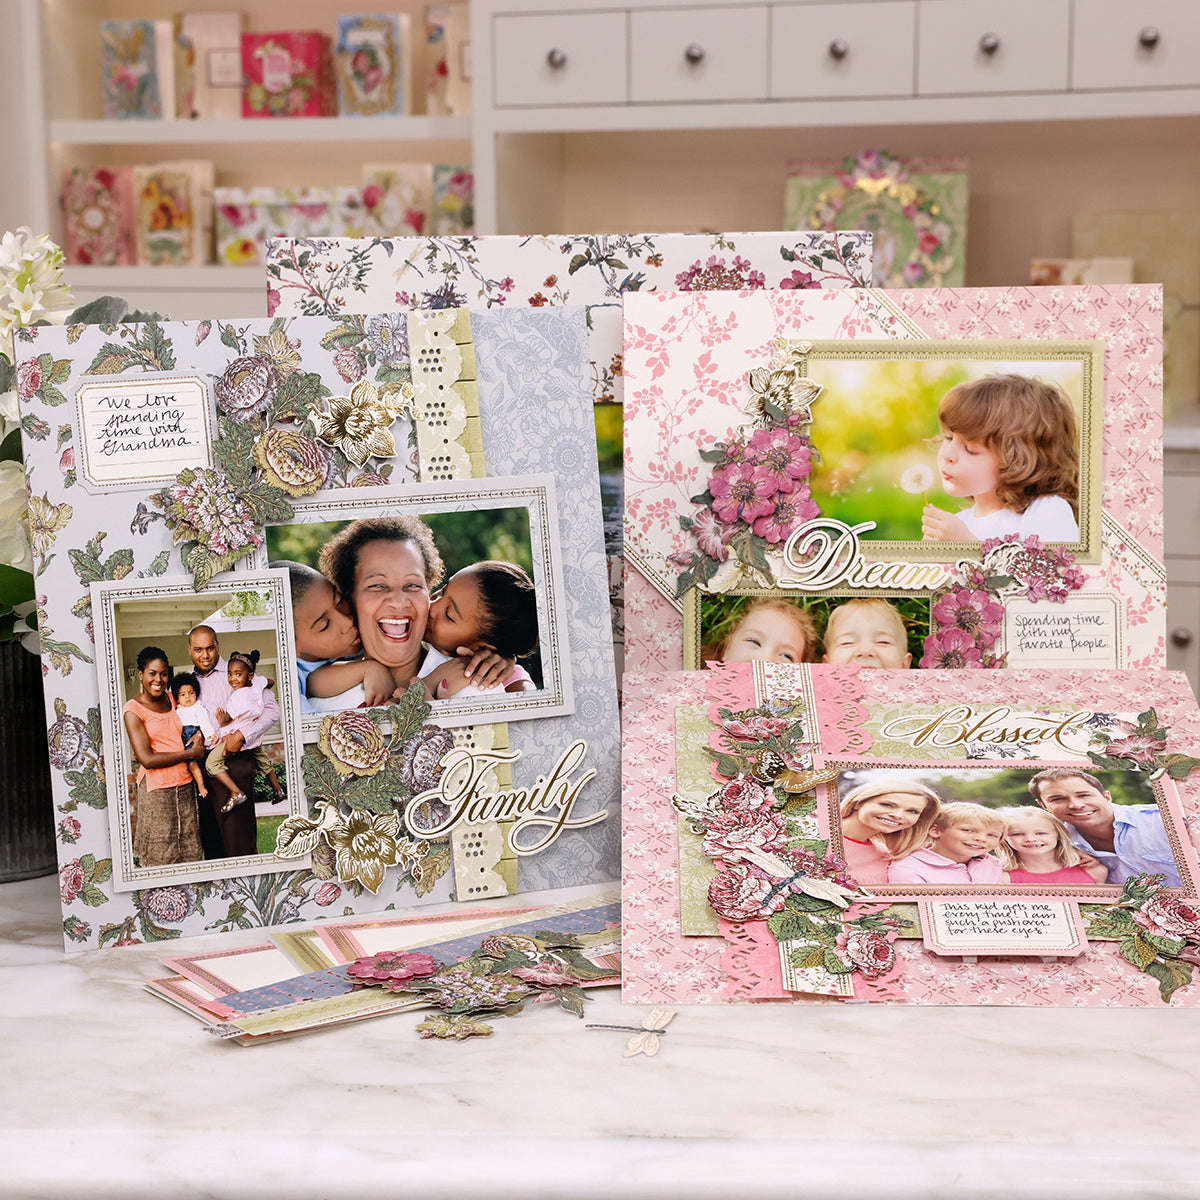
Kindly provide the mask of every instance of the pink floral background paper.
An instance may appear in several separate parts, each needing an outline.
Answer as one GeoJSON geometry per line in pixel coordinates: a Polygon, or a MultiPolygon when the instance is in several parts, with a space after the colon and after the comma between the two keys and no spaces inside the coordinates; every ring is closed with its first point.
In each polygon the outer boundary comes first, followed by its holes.
{"type": "MultiPolygon", "coordinates": [[[[780,996],[773,947],[755,938],[749,925],[733,946],[718,937],[683,937],[680,931],[677,841],[678,815],[670,801],[675,785],[675,707],[685,704],[742,702],[751,668],[741,666],[721,671],[630,673],[625,676],[623,762],[623,998],[628,1003],[707,1004],[780,996]],[[732,669],[735,679],[721,681],[732,669]]],[[[1104,711],[1156,708],[1173,744],[1185,751],[1200,745],[1200,713],[1184,674],[1148,670],[1113,672],[1020,671],[943,674],[866,670],[857,673],[821,666],[790,668],[812,674],[821,729],[840,720],[843,708],[876,704],[1022,704],[1060,712],[1064,705],[1104,711]]],[[[1115,943],[1093,941],[1084,957],[1047,963],[1027,958],[1003,958],[970,964],[929,954],[918,940],[896,942],[902,966],[898,978],[874,993],[860,987],[860,997],[887,1002],[939,1005],[965,1004],[1159,1007],[1162,1003],[1157,983],[1120,958],[1115,943]]],[[[1180,809],[1193,844],[1200,832],[1200,777],[1178,783],[1180,809]]],[[[1200,1006],[1199,980],[1175,993],[1175,1006],[1200,1006]]],[[[788,1000],[801,1003],[840,1003],[834,998],[789,995],[788,1000]]]]}
{"type": "Polygon", "coordinates": [[[669,558],[694,548],[678,519],[698,511],[690,498],[704,490],[710,469],[698,454],[744,422],[748,371],[771,364],[774,339],[1104,339],[1102,562],[1085,567],[1089,579],[1084,590],[1119,594],[1124,603],[1123,668],[1162,666],[1165,655],[1165,573],[1163,569],[1162,456],[1162,293],[1157,286],[1094,286],[1039,288],[632,294],[625,296],[625,540],[626,670],[673,670],[682,666],[682,616],[673,588],[679,569],[669,558]]]}

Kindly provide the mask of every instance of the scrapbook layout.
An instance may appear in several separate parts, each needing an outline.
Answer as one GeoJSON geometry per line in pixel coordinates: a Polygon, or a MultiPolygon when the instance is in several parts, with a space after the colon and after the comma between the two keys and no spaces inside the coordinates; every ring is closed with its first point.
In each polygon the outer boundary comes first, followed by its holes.
{"type": "Polygon", "coordinates": [[[1183,674],[1152,671],[1013,671],[952,676],[760,662],[715,665],[711,671],[626,674],[624,694],[624,999],[638,1003],[709,1003],[764,1000],[865,1001],[926,1004],[1200,1005],[1200,872],[1195,843],[1200,824],[1200,713],[1183,674]]]}
{"type": "Polygon", "coordinates": [[[1130,670],[1163,665],[1165,641],[1161,433],[1161,291],[1153,286],[1066,288],[628,296],[625,303],[625,597],[627,670],[664,670],[754,659],[930,669],[1084,667],[1130,670]]]}
{"type": "Polygon", "coordinates": [[[335,903],[349,914],[613,879],[618,871],[618,724],[583,310],[393,313],[382,315],[29,328],[18,335],[18,387],[24,431],[67,946],[79,948],[318,918],[335,903]]]}

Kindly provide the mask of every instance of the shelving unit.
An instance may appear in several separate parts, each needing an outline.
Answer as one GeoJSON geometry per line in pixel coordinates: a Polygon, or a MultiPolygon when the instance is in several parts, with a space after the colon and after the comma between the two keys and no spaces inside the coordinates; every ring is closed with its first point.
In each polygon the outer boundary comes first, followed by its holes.
{"type": "MultiPolygon", "coordinates": [[[[486,234],[772,229],[780,225],[787,160],[841,157],[872,145],[900,155],[964,155],[970,162],[971,202],[967,257],[968,285],[1020,284],[1031,257],[1068,254],[1071,216],[1091,209],[1200,210],[1200,6],[1195,0],[755,0],[471,0],[474,110],[471,116],[153,123],[100,121],[96,22],[107,17],[169,15],[180,0],[19,0],[22,133],[32,224],[58,231],[57,178],[66,162],[138,162],[182,153],[215,158],[222,185],[352,183],[365,159],[472,160],[475,173],[477,230],[486,234]]],[[[72,268],[72,282],[81,298],[109,291],[177,316],[262,315],[264,288],[259,270],[72,268]]],[[[1168,661],[1200,680],[1200,575],[1183,514],[1200,513],[1200,457],[1186,421],[1200,422],[1200,405],[1167,429],[1168,539],[1172,584],[1168,661]]],[[[250,28],[331,28],[339,7],[326,0],[265,0],[248,11],[250,28]]],[[[238,7],[227,0],[191,0],[190,7],[238,7]]],[[[400,0],[419,26],[423,2],[400,0]]]]}

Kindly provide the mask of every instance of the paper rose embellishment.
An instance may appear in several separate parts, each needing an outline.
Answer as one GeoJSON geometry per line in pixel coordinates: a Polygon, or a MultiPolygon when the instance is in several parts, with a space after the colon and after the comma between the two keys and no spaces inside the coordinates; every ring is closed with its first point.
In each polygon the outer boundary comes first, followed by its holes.
{"type": "Polygon", "coordinates": [[[353,465],[361,467],[369,457],[393,457],[396,453],[395,441],[390,428],[395,418],[390,404],[383,402],[374,383],[364,378],[354,386],[349,396],[333,396],[328,398],[326,411],[313,411],[310,417],[317,439],[340,450],[353,465]]]}
{"type": "Polygon", "coordinates": [[[379,727],[366,713],[359,710],[349,710],[340,713],[330,714],[322,719],[318,737],[318,746],[340,776],[373,776],[382,769],[388,758],[389,749],[387,741],[379,727]]]}

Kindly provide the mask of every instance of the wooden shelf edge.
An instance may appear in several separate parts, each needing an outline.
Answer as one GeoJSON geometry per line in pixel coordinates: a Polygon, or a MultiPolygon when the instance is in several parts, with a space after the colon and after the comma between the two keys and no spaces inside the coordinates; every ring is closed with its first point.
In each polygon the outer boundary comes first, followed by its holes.
{"type": "Polygon", "coordinates": [[[49,137],[52,143],[67,145],[247,144],[284,142],[469,140],[472,129],[469,116],[393,116],[223,120],[50,120],[49,137]]]}

